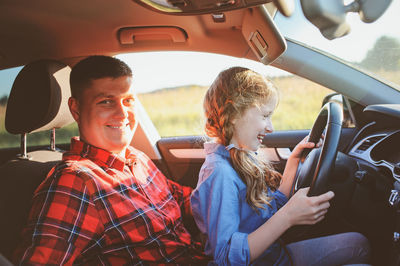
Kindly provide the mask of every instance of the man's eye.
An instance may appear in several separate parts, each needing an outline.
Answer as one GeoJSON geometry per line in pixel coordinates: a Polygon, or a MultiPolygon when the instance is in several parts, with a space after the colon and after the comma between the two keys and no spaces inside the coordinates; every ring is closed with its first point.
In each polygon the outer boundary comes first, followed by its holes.
{"type": "Polygon", "coordinates": [[[105,99],[107,100],[103,100],[98,103],[100,104],[110,104],[111,102],[111,100],[105,99]]]}

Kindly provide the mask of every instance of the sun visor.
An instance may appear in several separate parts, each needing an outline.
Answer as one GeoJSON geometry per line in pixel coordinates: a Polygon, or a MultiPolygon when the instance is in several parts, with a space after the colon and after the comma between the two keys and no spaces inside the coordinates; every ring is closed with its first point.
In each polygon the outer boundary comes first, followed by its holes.
{"type": "Polygon", "coordinates": [[[282,54],[286,49],[286,41],[277,28],[265,7],[259,6],[246,10],[243,20],[242,27],[242,33],[252,50],[260,61],[265,64],[270,64],[282,54]]]}

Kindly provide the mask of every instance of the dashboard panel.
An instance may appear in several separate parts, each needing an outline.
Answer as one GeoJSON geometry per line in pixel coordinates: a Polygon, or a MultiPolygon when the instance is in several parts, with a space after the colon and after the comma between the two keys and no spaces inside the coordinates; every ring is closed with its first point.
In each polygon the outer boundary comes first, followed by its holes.
{"type": "Polygon", "coordinates": [[[369,135],[356,143],[350,150],[349,155],[355,157],[362,159],[372,164],[377,167],[384,167],[391,171],[393,178],[400,182],[400,130],[395,131],[391,131],[374,134],[369,135]]]}
{"type": "Polygon", "coordinates": [[[372,122],[361,129],[348,153],[351,156],[365,161],[376,167],[385,169],[390,172],[394,179],[393,181],[400,181],[400,105],[394,104],[371,105],[365,108],[364,113],[372,122]]]}

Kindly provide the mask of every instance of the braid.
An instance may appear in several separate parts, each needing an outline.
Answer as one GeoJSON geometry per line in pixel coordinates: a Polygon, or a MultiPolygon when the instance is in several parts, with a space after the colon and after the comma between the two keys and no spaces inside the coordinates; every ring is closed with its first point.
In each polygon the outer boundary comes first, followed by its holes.
{"type": "Polygon", "coordinates": [[[276,191],[279,186],[281,178],[281,174],[273,169],[269,163],[253,153],[254,152],[231,148],[230,153],[233,167],[238,173],[242,180],[247,185],[246,199],[247,203],[255,210],[259,208],[264,208],[264,204],[271,206],[268,202],[272,199],[267,194],[268,186],[272,191],[276,191]]]}
{"type": "Polygon", "coordinates": [[[207,92],[206,94],[204,103],[205,115],[207,119],[205,127],[206,134],[210,137],[214,137],[220,140],[222,145],[227,145],[233,134],[233,127],[230,122],[234,107],[231,100],[225,100],[228,94],[219,93],[218,87],[213,84],[207,92]]]}

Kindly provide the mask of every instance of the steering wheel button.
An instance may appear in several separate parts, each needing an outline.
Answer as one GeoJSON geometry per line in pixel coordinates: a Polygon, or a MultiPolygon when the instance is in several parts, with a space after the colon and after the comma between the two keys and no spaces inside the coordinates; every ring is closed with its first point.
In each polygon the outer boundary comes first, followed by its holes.
{"type": "Polygon", "coordinates": [[[358,170],[360,171],[356,171],[354,176],[356,181],[356,182],[361,183],[364,179],[367,173],[367,172],[363,170],[358,170]]]}

